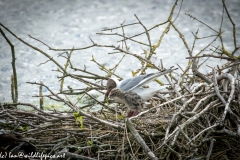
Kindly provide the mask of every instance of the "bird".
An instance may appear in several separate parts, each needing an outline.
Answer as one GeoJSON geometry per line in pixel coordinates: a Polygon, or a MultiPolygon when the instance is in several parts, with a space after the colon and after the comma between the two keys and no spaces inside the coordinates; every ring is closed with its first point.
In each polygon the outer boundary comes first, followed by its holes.
{"type": "MultiPolygon", "coordinates": [[[[131,91],[136,93],[145,101],[146,101],[153,97],[152,96],[160,90],[160,88],[142,88],[142,86],[148,83],[154,79],[160,76],[169,73],[176,69],[171,69],[174,67],[170,67],[172,68],[166,70],[166,69],[160,72],[152,73],[147,74],[138,76],[131,78],[125,79],[121,81],[117,81],[119,80],[115,78],[112,78],[108,79],[106,86],[107,92],[106,91],[104,100],[106,101],[107,98],[112,90],[112,89],[117,88],[118,88],[123,91],[131,91]]],[[[116,101],[117,102],[121,103],[117,98],[116,101]]]]}
{"type": "Polygon", "coordinates": [[[113,88],[115,89],[112,89],[110,94],[109,97],[110,98],[123,104],[125,104],[126,107],[128,107],[128,117],[136,116],[137,114],[141,112],[145,105],[144,101],[143,100],[137,93],[130,91],[122,91],[122,90],[118,88],[113,88]]]}

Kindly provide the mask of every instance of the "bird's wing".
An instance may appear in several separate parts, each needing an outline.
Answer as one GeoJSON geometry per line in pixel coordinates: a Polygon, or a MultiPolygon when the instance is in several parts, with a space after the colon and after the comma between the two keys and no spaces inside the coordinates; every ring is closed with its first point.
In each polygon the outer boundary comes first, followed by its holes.
{"type": "Polygon", "coordinates": [[[131,86],[132,87],[127,87],[127,90],[124,91],[131,91],[136,88],[139,87],[140,87],[148,83],[154,79],[160,76],[168,73],[174,71],[172,70],[176,70],[171,68],[174,68],[172,67],[169,69],[165,70],[160,72],[147,74],[145,75],[141,75],[133,78],[129,80],[129,83],[128,81],[127,86],[131,86]]]}
{"type": "Polygon", "coordinates": [[[149,73],[151,74],[142,75],[131,78],[126,79],[120,82],[120,86],[119,86],[122,91],[129,91],[137,85],[146,78],[152,75],[153,74],[155,73],[149,73]]]}
{"type": "Polygon", "coordinates": [[[134,87],[129,85],[130,84],[129,81],[131,81],[131,78],[127,78],[129,79],[125,79],[120,82],[119,87],[122,91],[125,91],[132,87],[134,87]]]}

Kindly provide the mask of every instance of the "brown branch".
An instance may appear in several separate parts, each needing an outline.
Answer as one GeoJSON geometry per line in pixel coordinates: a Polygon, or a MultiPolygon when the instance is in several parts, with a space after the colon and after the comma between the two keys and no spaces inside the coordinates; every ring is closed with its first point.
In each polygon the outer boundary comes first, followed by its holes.
{"type": "Polygon", "coordinates": [[[157,158],[154,154],[146,144],[145,142],[137,131],[134,127],[130,119],[127,119],[126,121],[126,125],[134,137],[135,139],[143,149],[149,158],[153,160],[157,160],[157,158]]]}
{"type": "MultiPolygon", "coordinates": [[[[15,51],[14,46],[11,42],[6,36],[4,32],[2,30],[0,26],[0,31],[3,36],[8,43],[11,48],[12,56],[12,63],[13,75],[13,79],[12,77],[13,82],[12,82],[14,85],[14,92],[15,90],[13,98],[13,103],[19,102],[18,101],[18,86],[17,75],[15,61],[16,63],[15,51]]],[[[1,22],[0,24],[1,26],[1,22]]]]}
{"type": "Polygon", "coordinates": [[[48,58],[54,63],[64,72],[66,72],[62,66],[55,60],[50,56],[49,55],[38,48],[32,45],[31,45],[25,41],[20,38],[16,35],[10,30],[2,24],[0,22],[0,26],[2,26],[4,28],[11,34],[20,41],[31,48],[41,53],[47,57],[48,58]]]}

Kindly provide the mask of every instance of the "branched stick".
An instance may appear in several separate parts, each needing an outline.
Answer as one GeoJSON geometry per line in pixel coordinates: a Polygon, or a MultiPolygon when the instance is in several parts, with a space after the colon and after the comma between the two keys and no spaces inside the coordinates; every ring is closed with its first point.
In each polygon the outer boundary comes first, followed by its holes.
{"type": "Polygon", "coordinates": [[[33,84],[42,85],[48,89],[51,93],[53,95],[59,100],[62,102],[63,102],[76,112],[79,112],[80,115],[85,116],[92,119],[96,121],[104,124],[107,125],[111,126],[118,129],[123,129],[123,127],[119,125],[114,124],[110,122],[100,119],[92,115],[85,113],[85,112],[78,109],[74,106],[71,103],[71,102],[65,100],[53,92],[50,88],[43,84],[34,82],[28,82],[26,83],[33,84]]]}
{"type": "Polygon", "coordinates": [[[157,158],[154,154],[146,144],[145,142],[134,127],[130,119],[127,119],[126,122],[126,124],[128,128],[132,134],[135,138],[135,139],[140,145],[143,149],[150,159],[155,160],[157,160],[157,158]]]}
{"type": "Polygon", "coordinates": [[[50,56],[49,55],[38,48],[32,45],[31,45],[25,41],[20,38],[16,35],[10,30],[2,24],[0,22],[0,26],[1,26],[5,29],[16,38],[20,41],[26,45],[39,52],[46,56],[50,60],[56,64],[63,72],[66,72],[62,66],[55,60],[50,56]]]}
{"type": "MultiPolygon", "coordinates": [[[[18,101],[18,86],[17,75],[15,63],[16,62],[15,51],[14,46],[11,42],[6,36],[4,32],[2,30],[0,26],[0,31],[3,36],[8,43],[11,48],[12,56],[12,63],[13,75],[13,79],[12,77],[13,82],[12,82],[14,85],[14,90],[13,103],[19,102],[18,101]]],[[[1,22],[0,24],[1,26],[1,22]]]]}

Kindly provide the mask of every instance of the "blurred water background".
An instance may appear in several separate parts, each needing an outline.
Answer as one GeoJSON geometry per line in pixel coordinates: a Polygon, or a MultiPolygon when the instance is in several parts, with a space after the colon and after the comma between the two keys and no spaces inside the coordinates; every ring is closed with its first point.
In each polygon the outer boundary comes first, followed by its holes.
{"type": "MultiPolygon", "coordinates": [[[[132,0],[110,0],[106,1],[102,0],[45,0],[39,1],[35,0],[0,0],[0,22],[11,30],[19,37],[49,54],[63,65],[67,61],[57,55],[62,52],[49,51],[47,47],[27,36],[30,35],[44,42],[54,48],[78,48],[91,45],[90,36],[97,44],[112,44],[118,46],[117,40],[122,38],[114,36],[102,36],[95,34],[105,28],[109,28],[118,26],[125,21],[125,24],[138,22],[134,15],[135,13],[145,26],[149,28],[155,25],[166,21],[173,5],[175,1],[171,0],[150,0],[146,1],[132,0]]],[[[37,82],[41,81],[55,91],[59,91],[59,86],[57,77],[59,73],[52,71],[57,69],[56,65],[50,62],[40,65],[39,64],[47,61],[46,57],[40,53],[30,48],[19,41],[2,28],[5,33],[14,45],[17,59],[16,62],[19,90],[19,101],[24,102],[31,102],[35,100],[32,96],[38,94],[38,86],[27,84],[28,81],[37,82]]],[[[184,14],[188,13],[202,21],[218,31],[222,17],[222,1],[218,0],[184,0],[181,11],[175,23],[179,30],[183,33],[190,48],[191,48],[194,38],[191,32],[195,33],[199,29],[199,37],[213,35],[214,32],[200,23],[190,18],[184,14]]],[[[182,68],[186,68],[188,53],[177,33],[172,28],[164,38],[160,47],[156,50],[157,54],[152,59],[157,65],[162,58],[165,68],[179,64],[182,68]]],[[[85,64],[87,70],[95,72],[99,74],[103,73],[96,64],[90,61],[93,55],[99,63],[107,65],[105,67],[113,67],[121,58],[123,54],[108,54],[112,49],[94,47],[87,50],[82,50],[74,52],[72,61],[75,67],[83,69],[85,64]]],[[[0,35],[0,102],[11,102],[10,81],[12,73],[11,58],[11,50],[4,38],[0,35]]],[[[131,77],[131,71],[140,68],[140,63],[135,57],[127,56],[115,72],[123,77],[131,77]]],[[[237,29],[237,43],[239,46],[240,28],[240,0],[226,0],[226,4],[237,29]]],[[[225,14],[223,25],[223,34],[226,50],[233,51],[233,46],[232,25],[225,14]]],[[[152,44],[156,44],[166,25],[163,25],[151,32],[150,31],[152,44]]],[[[126,32],[127,37],[144,31],[143,27],[139,26],[131,26],[126,32]]],[[[195,54],[209,43],[212,39],[199,40],[194,51],[195,54]]],[[[128,42],[132,53],[141,54],[143,51],[139,44],[128,42]]],[[[77,88],[82,85],[79,81],[68,79],[65,83],[73,88],[77,88]]],[[[215,59],[210,59],[207,64],[214,66],[222,64],[226,61],[215,59]]],[[[181,1],[179,1],[174,14],[175,18],[180,7],[181,1]]],[[[138,40],[147,42],[146,34],[138,38],[138,40]]],[[[212,69],[204,66],[202,72],[207,72],[212,69]]],[[[117,32],[121,33],[121,29],[111,32],[113,33],[117,32]]],[[[217,41],[215,44],[216,47],[221,44],[217,41]]],[[[239,51],[235,54],[240,55],[239,51]]]]}

